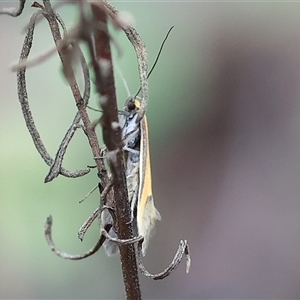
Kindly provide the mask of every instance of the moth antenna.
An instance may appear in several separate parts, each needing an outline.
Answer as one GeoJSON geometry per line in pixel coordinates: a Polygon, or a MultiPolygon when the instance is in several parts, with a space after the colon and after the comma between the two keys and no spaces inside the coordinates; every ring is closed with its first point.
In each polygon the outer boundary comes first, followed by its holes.
{"type": "MultiPolygon", "coordinates": [[[[166,41],[167,41],[168,38],[170,33],[174,27],[173,25],[168,31],[161,45],[155,60],[147,76],[147,80],[149,78],[155,67],[158,61],[161,54],[166,41]]],[[[121,78],[127,93],[128,97],[130,97],[130,91],[126,80],[123,73],[120,68],[117,62],[114,62],[115,67],[121,78]]],[[[135,94],[134,99],[137,97],[141,90],[141,88],[140,86],[138,90],[135,94]]],[[[88,108],[95,111],[102,112],[102,111],[91,107],[87,105],[88,108]]],[[[120,113],[122,111],[119,111],[119,115],[120,113]]]]}
{"type": "Polygon", "coordinates": [[[86,107],[90,109],[91,110],[98,112],[104,112],[102,110],[94,108],[88,105],[86,107]]]}
{"type": "MultiPolygon", "coordinates": [[[[149,78],[156,65],[161,54],[165,43],[168,38],[168,37],[170,33],[174,27],[173,25],[168,31],[161,45],[158,53],[155,60],[153,65],[150,70],[147,76],[147,80],[149,78]]],[[[134,98],[136,98],[139,93],[140,93],[141,89],[141,87],[139,87],[138,91],[136,93],[134,98]]]]}
{"type": "MultiPolygon", "coordinates": [[[[131,96],[130,91],[126,80],[123,73],[118,64],[115,60],[114,63],[114,65],[118,73],[121,78],[125,88],[128,95],[129,98],[131,96]]],[[[102,110],[94,108],[88,105],[87,104],[87,108],[88,108],[94,111],[99,112],[103,112],[102,110]]],[[[118,114],[121,115],[127,115],[125,114],[127,113],[122,110],[118,110],[118,114]]]]}
{"type": "MultiPolygon", "coordinates": [[[[89,108],[89,109],[94,111],[103,113],[103,110],[97,109],[92,107],[88,105],[85,107],[89,108]]],[[[124,115],[127,116],[128,114],[129,113],[123,110],[118,110],[118,114],[120,115],[124,115]]]]}
{"type": "Polygon", "coordinates": [[[114,63],[114,65],[118,73],[122,80],[124,86],[126,90],[128,97],[131,95],[130,92],[128,85],[123,73],[118,64],[115,60],[114,63]]]}

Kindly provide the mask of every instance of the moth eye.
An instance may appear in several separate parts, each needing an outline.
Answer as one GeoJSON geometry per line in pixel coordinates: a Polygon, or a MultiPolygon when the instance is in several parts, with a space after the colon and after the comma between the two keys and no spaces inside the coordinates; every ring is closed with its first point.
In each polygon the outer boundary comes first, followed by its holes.
{"type": "Polygon", "coordinates": [[[134,110],[136,107],[135,103],[132,101],[129,102],[127,107],[129,111],[134,110]]]}

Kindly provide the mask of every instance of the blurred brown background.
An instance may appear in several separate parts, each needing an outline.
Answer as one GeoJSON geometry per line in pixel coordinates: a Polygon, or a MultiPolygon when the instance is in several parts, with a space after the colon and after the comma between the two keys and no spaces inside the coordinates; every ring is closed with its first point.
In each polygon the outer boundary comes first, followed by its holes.
{"type": "MultiPolygon", "coordinates": [[[[158,272],[171,261],[181,238],[188,239],[192,256],[191,274],[186,275],[183,262],[171,276],[161,281],[152,281],[141,276],[141,286],[144,299],[193,299],[216,298],[220,299],[255,298],[299,299],[300,292],[300,88],[300,3],[254,2],[250,3],[226,2],[173,3],[169,2],[124,2],[114,3],[118,9],[130,11],[135,18],[136,26],[148,47],[150,65],[154,60],[159,47],[169,27],[175,25],[158,64],[150,79],[150,99],[148,113],[150,136],[154,195],[157,207],[163,218],[150,245],[145,262],[151,272],[158,272]]],[[[98,237],[97,224],[92,227],[83,243],[77,241],[77,229],[97,205],[99,195],[95,194],[82,204],[77,203],[97,182],[95,171],[84,178],[72,180],[61,177],[48,184],[42,183],[48,170],[35,150],[22,118],[17,96],[16,75],[9,70],[11,63],[18,60],[24,36],[21,32],[33,11],[28,2],[23,15],[16,19],[5,16],[0,17],[1,142],[0,171],[1,198],[0,217],[0,298],[57,299],[122,299],[124,295],[119,258],[107,258],[103,251],[85,260],[77,262],[60,260],[47,247],[43,235],[43,224],[50,212],[54,219],[53,234],[57,247],[72,253],[80,253],[92,247],[98,237]]],[[[68,87],[61,75],[58,58],[54,57],[41,65],[28,71],[28,91],[37,125],[49,151],[53,156],[76,110],[68,87]]],[[[125,54],[117,59],[132,93],[138,88],[138,76],[133,49],[122,33],[114,33],[125,54]]],[[[79,131],[67,152],[65,167],[75,170],[93,163],[92,158],[83,133],[79,131]]],[[[44,20],[37,25],[32,55],[40,53],[54,45],[47,26],[44,20]]],[[[64,7],[58,11],[69,26],[76,21],[76,8],[64,7]]],[[[118,74],[116,72],[120,108],[127,96],[118,74]]],[[[16,1],[0,3],[2,8],[16,1]]],[[[96,103],[95,96],[90,103],[96,103]]]]}

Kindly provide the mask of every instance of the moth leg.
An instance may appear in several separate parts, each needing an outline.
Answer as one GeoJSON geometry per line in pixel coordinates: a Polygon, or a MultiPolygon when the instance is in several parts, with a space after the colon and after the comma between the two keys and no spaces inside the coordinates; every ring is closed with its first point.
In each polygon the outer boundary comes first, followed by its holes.
{"type": "Polygon", "coordinates": [[[188,240],[181,240],[177,251],[172,261],[168,267],[160,273],[154,274],[149,273],[144,266],[142,260],[142,241],[139,242],[137,246],[137,259],[140,270],[143,275],[149,278],[156,280],[162,279],[170,275],[177,267],[181,261],[184,254],[186,257],[186,273],[188,273],[190,268],[191,261],[189,247],[187,241],[188,240]]]}
{"type": "MultiPolygon", "coordinates": [[[[96,219],[98,217],[99,217],[103,209],[107,208],[108,207],[104,207],[106,201],[106,197],[111,188],[113,184],[113,182],[112,178],[102,192],[100,198],[100,207],[97,207],[95,210],[81,226],[78,231],[78,237],[82,242],[86,233],[88,229],[96,219]]],[[[85,200],[88,195],[95,190],[97,186],[92,190],[80,201],[80,203],[85,200]]],[[[108,225],[108,221],[105,225],[105,226],[108,225]]],[[[100,225],[100,229],[101,227],[103,225],[100,225]]]]}
{"type": "MultiPolygon", "coordinates": [[[[104,227],[105,228],[101,227],[100,226],[101,234],[106,237],[106,240],[103,245],[106,251],[106,252],[109,256],[113,256],[117,254],[119,250],[118,245],[125,245],[138,242],[143,240],[144,238],[141,236],[134,237],[129,239],[119,239],[113,227],[111,227],[109,231],[104,227]]],[[[103,206],[102,211],[102,215],[101,220],[105,219],[107,223],[108,222],[111,221],[111,223],[117,222],[116,221],[116,217],[114,211],[111,207],[103,206]],[[109,213],[106,212],[105,209],[108,209],[109,213]]]]}
{"type": "Polygon", "coordinates": [[[135,154],[140,153],[140,150],[137,150],[127,147],[128,146],[124,146],[123,149],[127,151],[135,154]]]}
{"type": "Polygon", "coordinates": [[[106,154],[107,148],[108,147],[104,146],[100,149],[100,155],[103,159],[106,158],[106,154]]]}

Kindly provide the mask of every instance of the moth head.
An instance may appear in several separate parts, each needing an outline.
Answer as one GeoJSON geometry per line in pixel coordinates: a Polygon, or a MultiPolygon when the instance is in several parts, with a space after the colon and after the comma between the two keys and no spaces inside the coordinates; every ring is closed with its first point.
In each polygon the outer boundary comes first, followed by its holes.
{"type": "Polygon", "coordinates": [[[140,106],[140,102],[136,99],[135,100],[134,96],[130,96],[126,101],[125,103],[125,107],[124,110],[130,114],[133,115],[135,115],[138,110],[139,110],[140,106]]]}
{"type": "MultiPolygon", "coordinates": [[[[126,100],[124,110],[122,114],[124,117],[123,116],[120,122],[120,123],[122,127],[122,131],[123,137],[128,137],[129,134],[132,134],[139,129],[139,122],[137,121],[138,113],[140,105],[139,101],[137,100],[132,96],[131,96],[126,100]]],[[[133,135],[138,136],[136,133],[133,135]]]]}

